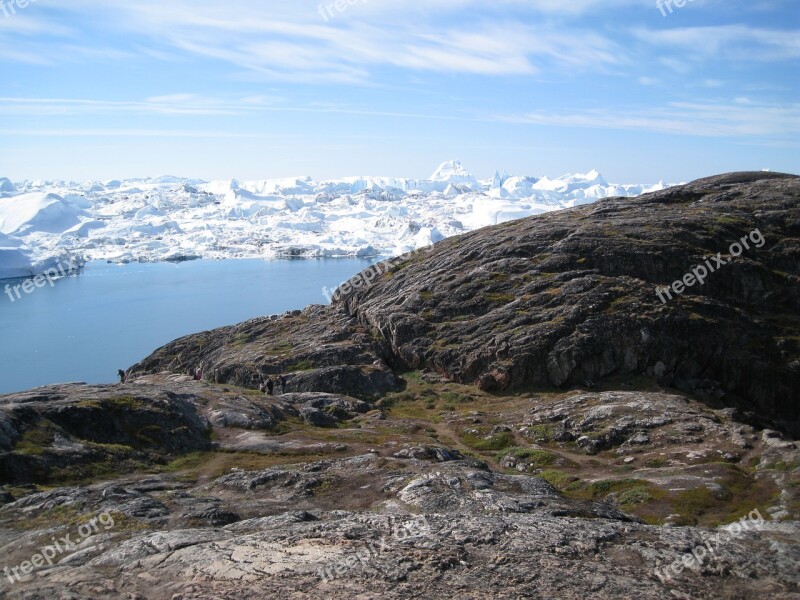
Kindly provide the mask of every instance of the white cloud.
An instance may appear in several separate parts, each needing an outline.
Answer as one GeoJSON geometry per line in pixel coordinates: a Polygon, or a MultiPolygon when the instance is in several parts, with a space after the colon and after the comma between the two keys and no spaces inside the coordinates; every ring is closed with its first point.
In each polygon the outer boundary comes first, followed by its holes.
{"type": "Polygon", "coordinates": [[[800,31],[754,28],[743,25],[728,25],[724,26],[694,27],[658,30],[637,28],[633,32],[639,40],[656,46],[669,47],[682,50],[687,58],[718,58],[754,61],[789,60],[800,58],[800,31]]]}
{"type": "MultiPolygon", "coordinates": [[[[510,8],[528,13],[576,15],[586,10],[637,3],[642,0],[574,0],[570,3],[552,0],[502,0],[488,4],[474,0],[429,0],[424,3],[409,3],[396,0],[369,0],[351,6],[326,23],[317,11],[318,1],[256,3],[237,0],[203,3],[175,0],[168,2],[109,0],[99,7],[94,0],[72,0],[59,9],[73,12],[73,22],[106,27],[125,33],[119,39],[130,46],[125,53],[117,49],[109,58],[129,58],[132,53],[173,61],[176,54],[217,60],[265,79],[300,81],[369,82],[377,68],[396,67],[409,71],[497,75],[532,75],[546,70],[569,67],[573,70],[607,69],[624,61],[625,52],[618,44],[594,30],[565,27],[553,28],[551,24],[524,25],[506,12],[510,8]]],[[[83,59],[109,52],[86,43],[84,48],[57,42],[58,35],[77,36],[73,31],[51,32],[41,36],[38,51],[32,47],[29,55],[41,57],[49,50],[48,62],[83,59]]]]}
{"type": "Polygon", "coordinates": [[[311,104],[306,105],[286,104],[283,99],[260,97],[230,98],[199,96],[191,94],[174,94],[166,96],[154,97],[141,101],[107,101],[79,99],[0,97],[0,113],[40,117],[76,115],[181,115],[213,115],[244,116],[259,113],[291,113],[332,114],[394,118],[406,118],[427,120],[472,122],[490,120],[449,114],[445,115],[358,109],[346,106],[311,104]]]}
{"type": "Polygon", "coordinates": [[[774,105],[750,101],[744,102],[735,100],[729,103],[715,102],[697,103],[675,102],[649,110],[639,108],[628,110],[595,109],[576,112],[533,112],[518,116],[502,117],[503,121],[537,125],[645,131],[693,136],[762,138],[766,140],[784,140],[796,142],[800,133],[800,104],[774,105]]]}

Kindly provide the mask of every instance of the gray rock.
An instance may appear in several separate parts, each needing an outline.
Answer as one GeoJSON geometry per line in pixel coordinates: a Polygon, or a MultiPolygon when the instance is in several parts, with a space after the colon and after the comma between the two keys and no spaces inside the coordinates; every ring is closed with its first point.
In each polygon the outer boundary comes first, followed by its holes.
{"type": "Polygon", "coordinates": [[[304,406],[300,410],[300,414],[302,418],[307,424],[318,427],[335,427],[339,421],[336,417],[321,410],[313,407],[304,406]]]}

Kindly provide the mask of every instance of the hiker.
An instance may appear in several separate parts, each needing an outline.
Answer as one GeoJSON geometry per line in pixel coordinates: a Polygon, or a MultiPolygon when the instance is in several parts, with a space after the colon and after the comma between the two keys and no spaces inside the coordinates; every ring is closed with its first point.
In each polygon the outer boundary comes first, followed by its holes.
{"type": "Polygon", "coordinates": [[[126,381],[126,374],[124,370],[120,369],[118,371],[118,376],[121,384],[124,384],[126,381]]]}
{"type": "Polygon", "coordinates": [[[274,382],[271,377],[269,379],[268,377],[266,384],[268,392],[269,395],[273,395],[274,383],[274,382]]]}
{"type": "Polygon", "coordinates": [[[200,367],[197,367],[194,374],[194,377],[193,377],[195,381],[199,381],[202,380],[202,372],[200,367]]]}
{"type": "Polygon", "coordinates": [[[262,381],[262,382],[259,387],[259,391],[263,393],[266,393],[267,387],[266,388],[266,383],[262,381]]]}
{"type": "Polygon", "coordinates": [[[281,390],[281,394],[282,396],[285,392],[286,380],[285,376],[282,375],[279,377],[279,381],[281,390]]]}

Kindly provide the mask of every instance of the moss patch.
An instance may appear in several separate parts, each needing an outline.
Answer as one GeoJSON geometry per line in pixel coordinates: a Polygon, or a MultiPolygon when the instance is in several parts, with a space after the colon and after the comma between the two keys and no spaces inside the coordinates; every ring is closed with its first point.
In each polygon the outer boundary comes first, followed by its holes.
{"type": "Polygon", "coordinates": [[[513,447],[497,454],[497,460],[498,462],[508,455],[510,455],[534,468],[540,468],[551,465],[556,462],[558,456],[550,452],[542,450],[518,447],[513,447]]]}
{"type": "Polygon", "coordinates": [[[315,369],[314,364],[308,359],[304,359],[292,365],[287,368],[287,372],[292,372],[309,371],[315,369]]]}
{"type": "Polygon", "coordinates": [[[53,424],[45,420],[41,420],[33,427],[25,431],[15,444],[13,451],[19,454],[33,456],[39,456],[44,454],[47,448],[51,446],[54,440],[57,429],[53,424]]]}
{"type": "Polygon", "coordinates": [[[514,445],[515,441],[514,435],[509,432],[504,432],[486,435],[477,430],[471,429],[466,429],[461,432],[460,436],[463,443],[473,449],[483,451],[495,451],[504,449],[514,445]]]}

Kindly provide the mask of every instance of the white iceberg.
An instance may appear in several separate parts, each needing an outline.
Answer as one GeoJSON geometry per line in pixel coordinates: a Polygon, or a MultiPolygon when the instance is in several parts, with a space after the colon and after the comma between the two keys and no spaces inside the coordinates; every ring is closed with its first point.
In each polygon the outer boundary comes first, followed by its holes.
{"type": "Polygon", "coordinates": [[[428,180],[381,176],[356,176],[318,182],[308,176],[247,181],[231,179],[208,182],[166,176],[144,179],[93,181],[82,183],[58,181],[13,182],[2,177],[0,186],[0,278],[26,276],[65,253],[114,262],[180,260],[190,256],[214,259],[278,257],[391,256],[478,228],[614,196],[631,196],[668,187],[662,182],[655,184],[609,184],[597,170],[553,178],[516,175],[499,170],[488,180],[479,180],[457,160],[443,162],[428,180]]]}

